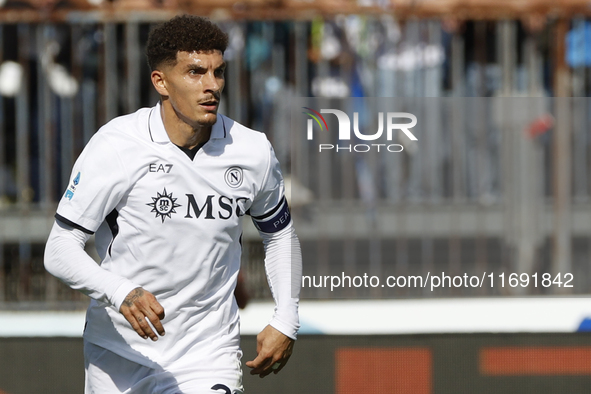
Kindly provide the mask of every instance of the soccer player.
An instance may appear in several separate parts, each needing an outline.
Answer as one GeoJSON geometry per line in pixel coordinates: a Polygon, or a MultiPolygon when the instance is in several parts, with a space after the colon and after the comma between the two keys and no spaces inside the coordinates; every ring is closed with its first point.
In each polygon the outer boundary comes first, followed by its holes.
{"type": "Polygon", "coordinates": [[[74,165],[71,181],[57,208],[56,220],[46,246],[45,263],[47,270],[70,286],[92,297],[84,333],[86,393],[154,393],[163,394],[242,393],[238,309],[233,293],[239,270],[241,250],[240,240],[242,216],[250,215],[264,241],[266,270],[276,307],[270,322],[257,337],[257,355],[247,366],[260,377],[279,372],[289,360],[299,326],[298,302],[301,273],[301,255],[298,241],[293,229],[278,162],[265,135],[247,128],[217,112],[224,81],[226,34],[208,20],[193,16],[178,16],[154,29],[149,36],[146,53],[151,70],[151,80],[161,99],[157,105],[110,121],[95,134],[74,165]],[[102,262],[99,267],[84,251],[84,245],[92,233],[102,262]]]}

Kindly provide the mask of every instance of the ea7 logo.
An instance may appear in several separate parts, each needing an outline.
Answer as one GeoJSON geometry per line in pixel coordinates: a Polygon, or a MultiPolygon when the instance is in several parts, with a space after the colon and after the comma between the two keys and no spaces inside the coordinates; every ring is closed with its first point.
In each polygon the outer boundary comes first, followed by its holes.
{"type": "MultiPolygon", "coordinates": [[[[359,140],[366,141],[374,141],[382,137],[384,130],[384,117],[386,120],[386,137],[388,141],[392,141],[394,130],[401,130],[410,140],[417,141],[415,136],[409,129],[417,125],[417,120],[416,116],[410,113],[402,112],[389,112],[384,116],[383,112],[378,112],[378,130],[372,134],[366,134],[361,132],[359,128],[359,112],[353,112],[353,133],[359,140]],[[411,122],[400,122],[401,119],[406,119],[411,122]]],[[[313,119],[308,119],[307,126],[307,140],[313,140],[313,130],[314,120],[319,125],[321,130],[328,129],[327,123],[322,114],[332,114],[336,116],[338,121],[338,140],[351,140],[351,122],[349,117],[345,112],[335,109],[321,109],[320,113],[308,107],[304,107],[308,112],[303,112],[308,115],[313,119]]]]}
{"type": "Polygon", "coordinates": [[[149,172],[156,172],[170,173],[173,166],[173,164],[169,164],[165,163],[164,164],[160,163],[150,163],[149,166],[149,172]]]}

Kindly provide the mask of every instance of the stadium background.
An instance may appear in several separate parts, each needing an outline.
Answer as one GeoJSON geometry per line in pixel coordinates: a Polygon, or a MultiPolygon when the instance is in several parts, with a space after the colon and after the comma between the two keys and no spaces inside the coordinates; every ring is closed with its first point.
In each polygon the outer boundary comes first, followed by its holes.
{"type": "MultiPolygon", "coordinates": [[[[591,389],[591,343],[588,335],[591,241],[589,102],[591,54],[591,30],[587,1],[467,1],[333,0],[294,1],[6,0],[0,3],[0,387],[7,393],[81,393],[83,378],[81,335],[85,299],[50,276],[43,270],[42,253],[57,201],[67,185],[71,165],[95,129],[113,117],[156,102],[142,50],[151,25],[181,11],[210,16],[231,35],[222,111],[240,122],[267,133],[283,165],[305,261],[305,275],[397,275],[511,273],[573,273],[573,287],[501,287],[426,289],[307,288],[302,292],[302,332],[292,360],[282,374],[261,380],[245,375],[245,386],[250,393],[585,393],[591,389]],[[301,114],[296,97],[312,97],[328,104],[349,97],[393,97],[410,106],[423,108],[425,124],[416,147],[409,145],[401,155],[321,159],[292,132],[293,113],[301,114]]],[[[271,307],[262,264],[262,248],[251,226],[245,227],[244,272],[251,298],[243,319],[245,358],[253,356],[256,332],[266,323],[271,307]]]]}

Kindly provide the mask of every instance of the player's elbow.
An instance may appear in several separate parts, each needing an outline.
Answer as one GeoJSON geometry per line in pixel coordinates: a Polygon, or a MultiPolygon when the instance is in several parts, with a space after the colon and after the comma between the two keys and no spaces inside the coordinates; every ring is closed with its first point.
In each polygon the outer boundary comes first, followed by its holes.
{"type": "Polygon", "coordinates": [[[46,243],[44,253],[44,266],[47,272],[55,276],[58,276],[58,271],[59,251],[60,240],[58,235],[55,229],[56,225],[55,223],[46,243]]]}
{"type": "Polygon", "coordinates": [[[80,243],[71,229],[65,227],[56,221],[53,226],[45,246],[44,257],[44,264],[46,271],[56,277],[61,278],[64,276],[67,264],[64,264],[68,258],[68,256],[72,256],[79,249],[84,247],[84,244],[80,245],[80,243]]]}

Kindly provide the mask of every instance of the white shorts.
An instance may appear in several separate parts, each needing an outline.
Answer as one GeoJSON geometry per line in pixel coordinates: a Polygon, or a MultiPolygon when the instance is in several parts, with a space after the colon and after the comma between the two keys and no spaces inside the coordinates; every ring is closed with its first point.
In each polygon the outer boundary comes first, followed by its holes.
{"type": "Polygon", "coordinates": [[[243,394],[242,381],[242,374],[239,364],[237,368],[231,367],[226,371],[199,373],[193,369],[169,367],[165,370],[161,368],[152,368],[135,363],[101,347],[85,341],[84,345],[85,367],[85,394],[224,394],[243,394]]]}

